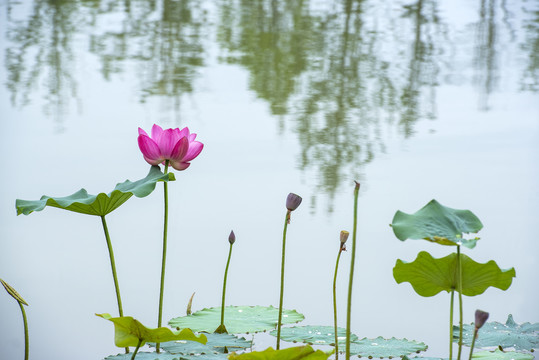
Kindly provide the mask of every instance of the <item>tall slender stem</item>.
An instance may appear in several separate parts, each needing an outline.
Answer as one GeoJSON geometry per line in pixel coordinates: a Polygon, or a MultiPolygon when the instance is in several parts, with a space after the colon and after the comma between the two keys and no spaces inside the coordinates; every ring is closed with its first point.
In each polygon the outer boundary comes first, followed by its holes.
{"type": "Polygon", "coordinates": [[[140,347],[142,343],[142,339],[139,339],[139,341],[133,354],[131,358],[131,360],[134,360],[136,355],[137,354],[140,347]]]}
{"type": "Polygon", "coordinates": [[[463,312],[462,289],[462,264],[460,250],[460,245],[457,245],[457,261],[458,281],[459,303],[459,331],[458,354],[458,360],[462,359],[461,358],[462,345],[463,331],[463,312]]]}
{"type": "Polygon", "coordinates": [[[346,359],[349,360],[351,355],[350,352],[351,323],[351,317],[352,295],[352,288],[354,271],[356,248],[357,226],[357,213],[358,195],[360,184],[357,182],[355,182],[354,199],[354,215],[353,226],[352,249],[351,257],[350,274],[348,292],[347,313],[346,336],[346,359]]]}
{"type": "Polygon", "coordinates": [[[28,360],[29,356],[29,343],[28,328],[27,319],[23,304],[19,301],[17,301],[21,309],[22,314],[23,318],[24,327],[25,341],[25,360],[28,360]]]}
{"type": "MultiPolygon", "coordinates": [[[[161,327],[162,321],[163,296],[164,294],[165,273],[166,261],[167,242],[168,224],[168,182],[163,182],[164,186],[164,220],[163,239],[162,262],[161,274],[160,287],[159,306],[158,319],[158,327],[161,327]]],[[[164,174],[168,174],[169,160],[166,160],[164,168],[164,174]]],[[[160,354],[160,343],[156,343],[156,352],[160,354]]]]}
{"type": "Polygon", "coordinates": [[[454,299],[454,289],[452,289],[451,292],[450,311],[450,324],[449,353],[449,360],[452,360],[453,346],[453,319],[454,299]]]}
{"type": "Polygon", "coordinates": [[[480,330],[476,327],[475,326],[474,333],[474,334],[470,350],[469,355],[469,360],[471,360],[473,352],[476,339],[478,334],[478,330],[480,330]]]}
{"type": "Polygon", "coordinates": [[[231,243],[230,245],[228,257],[224,275],[223,287],[222,296],[221,317],[221,321],[220,325],[216,331],[218,333],[227,333],[226,326],[225,328],[224,321],[225,299],[226,289],[227,275],[229,267],[231,256],[233,244],[231,243]]]}
{"type": "MultiPolygon", "coordinates": [[[[121,298],[119,284],[117,277],[117,275],[115,263],[114,254],[110,237],[104,214],[101,218],[104,231],[108,249],[112,272],[115,288],[118,306],[119,312],[119,316],[123,318],[123,311],[121,298]]],[[[129,347],[125,348],[126,353],[129,353],[129,347]]]]}
{"type": "Polygon", "coordinates": [[[336,290],[336,285],[338,269],[339,262],[342,251],[342,246],[341,246],[337,257],[334,276],[333,285],[333,302],[334,320],[335,342],[335,359],[338,360],[338,336],[337,315],[337,311],[336,290]]]}
{"type": "Polygon", "coordinates": [[[281,269],[280,293],[278,318],[277,337],[276,349],[279,350],[280,348],[281,324],[282,320],[283,292],[284,292],[284,281],[285,259],[286,237],[287,228],[290,218],[291,211],[287,209],[287,213],[285,219],[283,234],[282,250],[281,269]]]}

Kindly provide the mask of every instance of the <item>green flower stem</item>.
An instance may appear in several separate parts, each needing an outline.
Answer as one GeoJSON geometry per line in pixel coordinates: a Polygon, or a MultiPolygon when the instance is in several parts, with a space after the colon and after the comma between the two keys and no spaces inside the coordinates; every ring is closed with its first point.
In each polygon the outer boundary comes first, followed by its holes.
{"type": "MultiPolygon", "coordinates": [[[[161,275],[160,286],[159,309],[158,316],[158,328],[161,327],[162,321],[162,312],[163,302],[164,288],[165,276],[166,256],[167,244],[168,222],[168,182],[164,181],[164,221],[163,238],[162,261],[161,275]]],[[[169,160],[166,160],[164,168],[164,174],[168,174],[169,160]]],[[[156,352],[160,354],[160,343],[156,343],[156,352]]]]}
{"type": "Polygon", "coordinates": [[[224,275],[223,288],[222,296],[221,317],[221,321],[220,325],[216,331],[218,333],[227,333],[226,326],[225,328],[224,321],[225,299],[226,289],[227,275],[229,267],[231,256],[233,244],[231,243],[230,245],[228,257],[224,275]]]}
{"type": "Polygon", "coordinates": [[[454,299],[454,288],[451,292],[450,311],[450,333],[449,352],[449,360],[452,360],[453,346],[453,319],[454,299]]]}
{"type": "Polygon", "coordinates": [[[358,196],[360,184],[357,182],[355,182],[354,199],[354,214],[353,227],[352,248],[350,270],[350,274],[348,292],[347,313],[346,336],[346,359],[349,360],[351,355],[350,352],[351,323],[351,316],[352,294],[352,288],[354,271],[356,248],[357,226],[357,214],[358,196]]]}
{"type": "Polygon", "coordinates": [[[334,318],[335,340],[335,359],[338,360],[338,335],[337,316],[337,312],[336,291],[336,285],[338,269],[339,262],[342,251],[342,244],[339,250],[336,262],[334,277],[333,286],[333,304],[334,318]]]}
{"type": "Polygon", "coordinates": [[[286,238],[287,226],[290,220],[291,211],[287,209],[287,213],[285,219],[283,234],[282,252],[281,269],[280,293],[279,308],[278,320],[277,331],[277,337],[276,350],[280,350],[280,341],[281,331],[282,315],[283,297],[284,285],[284,281],[285,259],[285,254],[286,238]]]}
{"type": "Polygon", "coordinates": [[[472,356],[477,335],[478,335],[478,330],[480,330],[476,327],[474,330],[474,334],[470,350],[469,356],[469,360],[473,359],[472,358],[472,356]]]}
{"type": "Polygon", "coordinates": [[[462,265],[460,249],[460,245],[457,245],[457,261],[458,281],[459,303],[459,335],[458,350],[458,354],[457,359],[460,360],[461,358],[462,345],[463,333],[463,312],[462,289],[462,265]]]}
{"type": "Polygon", "coordinates": [[[19,306],[20,306],[23,318],[24,327],[25,341],[25,360],[28,360],[29,356],[29,343],[28,328],[27,319],[23,304],[19,301],[18,302],[19,306]]]}
{"type": "Polygon", "coordinates": [[[139,339],[138,345],[137,346],[131,358],[131,360],[134,360],[136,355],[138,352],[139,348],[140,348],[142,343],[142,339],[139,339]]]}
{"type": "MultiPolygon", "coordinates": [[[[121,298],[115,263],[114,254],[109,233],[104,214],[101,218],[107,244],[110,259],[111,267],[115,288],[118,306],[119,312],[119,316],[123,318],[123,311],[121,298]]],[[[125,348],[126,353],[129,353],[129,347],[125,348]]]]}

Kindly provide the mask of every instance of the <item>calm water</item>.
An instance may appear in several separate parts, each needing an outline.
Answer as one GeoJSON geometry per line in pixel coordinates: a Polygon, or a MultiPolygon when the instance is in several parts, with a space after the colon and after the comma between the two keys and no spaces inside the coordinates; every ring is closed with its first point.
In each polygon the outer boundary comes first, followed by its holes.
{"type": "MultiPolygon", "coordinates": [[[[447,356],[448,293],[425,299],[415,294],[409,284],[396,285],[391,272],[397,258],[411,262],[422,249],[443,257],[452,249],[418,241],[398,242],[388,225],[397,209],[413,213],[433,198],[450,207],[470,209],[485,223],[477,249],[463,251],[479,262],[494,260],[503,268],[516,267],[517,276],[509,290],[488,289],[483,295],[464,299],[465,322],[470,323],[477,307],[490,312],[492,320],[504,322],[510,312],[517,322],[539,322],[537,218],[539,214],[539,58],[539,7],[537,1],[319,1],[132,1],[0,1],[0,8],[2,173],[0,197],[0,276],[16,288],[27,301],[32,359],[99,359],[121,351],[113,345],[113,326],[93,314],[117,311],[105,240],[98,218],[52,209],[17,218],[14,199],[37,199],[42,195],[64,196],[84,187],[91,193],[110,192],[117,182],[144,177],[149,169],[137,148],[137,126],[189,127],[206,146],[200,157],[170,185],[171,217],[164,320],[184,314],[190,294],[196,292],[193,310],[220,305],[221,284],[228,248],[227,235],[233,228],[237,236],[228,279],[227,305],[278,305],[281,234],[286,195],[292,191],[304,197],[304,204],[294,213],[288,234],[285,306],[306,314],[305,324],[332,325],[331,285],[340,229],[352,230],[353,180],[360,181],[359,227],[352,328],[361,337],[403,337],[427,342],[432,356],[447,356]]],[[[131,200],[108,217],[125,311],[149,326],[156,326],[161,248],[162,187],[149,197],[131,200]]],[[[0,358],[22,359],[24,346],[21,316],[15,301],[1,290],[0,295],[0,358]]],[[[344,326],[349,252],[341,259],[339,321],[344,326]]],[[[256,335],[261,348],[275,344],[266,335],[256,335]]]]}

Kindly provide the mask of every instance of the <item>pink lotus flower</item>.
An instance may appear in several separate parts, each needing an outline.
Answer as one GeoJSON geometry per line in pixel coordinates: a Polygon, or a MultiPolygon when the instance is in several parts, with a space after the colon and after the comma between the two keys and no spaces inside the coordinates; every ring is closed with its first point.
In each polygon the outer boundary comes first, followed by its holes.
{"type": "Polygon", "coordinates": [[[145,159],[149,164],[154,165],[165,164],[165,160],[169,160],[169,164],[175,169],[179,171],[187,169],[190,165],[190,161],[197,157],[202,150],[204,145],[201,142],[195,141],[196,134],[191,134],[186,126],[181,131],[179,128],[163,130],[160,126],[154,124],[151,133],[151,138],[143,129],[139,128],[138,145],[145,159]]]}

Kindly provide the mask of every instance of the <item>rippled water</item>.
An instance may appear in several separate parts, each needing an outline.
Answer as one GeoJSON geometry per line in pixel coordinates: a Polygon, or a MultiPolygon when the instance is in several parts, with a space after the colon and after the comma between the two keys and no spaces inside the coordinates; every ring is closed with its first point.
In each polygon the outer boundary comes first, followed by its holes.
{"type": "MultiPolygon", "coordinates": [[[[285,306],[306,314],[305,324],[332,325],[331,284],[341,229],[352,230],[353,180],[360,181],[359,226],[352,327],[359,337],[403,337],[427,342],[432,356],[447,356],[449,294],[422,299],[408,284],[396,285],[391,272],[397,258],[411,262],[422,249],[443,257],[453,249],[419,241],[399,242],[388,225],[396,211],[415,212],[434,197],[446,206],[472,210],[484,223],[477,248],[463,251],[480,263],[493,259],[503,268],[515,267],[517,275],[508,291],[490,289],[480,296],[464,299],[464,318],[470,324],[476,307],[490,312],[492,320],[504,322],[511,312],[517,322],[539,322],[536,225],[539,212],[539,132],[538,7],[535,1],[287,1],[2,1],[0,12],[2,169],[0,193],[0,276],[18,290],[27,301],[32,359],[99,359],[121,351],[113,345],[113,327],[93,314],[117,311],[106,246],[98,218],[52,209],[17,218],[14,199],[37,199],[42,195],[65,196],[83,187],[91,193],[110,192],[117,182],[144,177],[149,168],[137,149],[137,127],[189,127],[206,146],[201,155],[170,185],[171,217],[164,320],[184,314],[190,295],[196,291],[193,310],[220,305],[221,284],[228,248],[227,235],[233,228],[237,236],[229,272],[227,305],[278,305],[281,234],[287,193],[294,192],[305,198],[288,229],[285,306]]],[[[132,199],[108,217],[125,311],[149,326],[156,326],[161,252],[162,191],[161,187],[145,199],[132,199]]],[[[22,357],[24,347],[21,316],[15,301],[5,293],[0,296],[0,355],[8,360],[22,357]]],[[[338,282],[340,322],[344,327],[349,253],[343,254],[338,282]]],[[[267,335],[256,335],[261,348],[275,344],[267,335]]]]}

